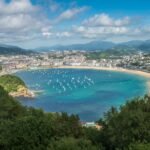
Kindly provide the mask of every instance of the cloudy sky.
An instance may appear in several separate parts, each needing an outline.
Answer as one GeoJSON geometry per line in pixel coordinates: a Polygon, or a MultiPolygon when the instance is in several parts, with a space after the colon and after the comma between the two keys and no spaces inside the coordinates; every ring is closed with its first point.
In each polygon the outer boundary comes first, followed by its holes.
{"type": "Polygon", "coordinates": [[[95,40],[105,40],[109,41],[118,42],[141,39],[143,40],[150,39],[150,0],[0,0],[0,43],[11,44],[20,46],[26,48],[33,48],[58,44],[62,44],[83,43],[95,40]]]}

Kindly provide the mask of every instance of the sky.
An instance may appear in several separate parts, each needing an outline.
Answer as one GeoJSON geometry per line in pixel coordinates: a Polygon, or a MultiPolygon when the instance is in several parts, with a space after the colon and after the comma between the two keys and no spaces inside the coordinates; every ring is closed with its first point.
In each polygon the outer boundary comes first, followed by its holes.
{"type": "Polygon", "coordinates": [[[24,48],[33,48],[49,46],[54,45],[65,45],[77,43],[84,43],[92,41],[99,40],[117,42],[115,43],[133,40],[143,40],[150,39],[150,0],[0,0],[0,43],[6,44],[10,44],[20,46],[24,48]]]}

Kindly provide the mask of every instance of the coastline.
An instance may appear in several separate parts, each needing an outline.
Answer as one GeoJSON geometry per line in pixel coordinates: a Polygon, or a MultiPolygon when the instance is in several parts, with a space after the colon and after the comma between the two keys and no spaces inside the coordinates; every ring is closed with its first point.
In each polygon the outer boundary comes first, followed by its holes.
{"type": "Polygon", "coordinates": [[[35,92],[32,91],[28,89],[25,90],[27,91],[23,91],[19,92],[21,91],[17,92],[19,91],[15,92],[10,92],[9,95],[16,98],[17,97],[21,97],[30,98],[34,98],[35,96],[35,92]]]}
{"type": "Polygon", "coordinates": [[[111,68],[105,67],[97,67],[83,66],[59,66],[57,67],[53,67],[55,68],[70,69],[83,69],[98,70],[103,70],[110,71],[123,72],[133,74],[139,75],[150,79],[150,73],[142,71],[136,70],[132,70],[121,68],[119,68],[115,67],[117,68],[113,67],[114,68],[110,67],[111,68]]]}
{"type": "Polygon", "coordinates": [[[6,74],[12,74],[16,73],[20,71],[28,71],[37,70],[52,69],[58,69],[56,68],[61,69],[83,69],[96,70],[113,71],[120,72],[124,72],[126,73],[139,75],[150,79],[150,73],[138,70],[132,70],[116,67],[104,67],[88,66],[68,66],[62,65],[64,66],[57,66],[49,67],[51,66],[47,67],[38,67],[33,69],[29,68],[27,69],[15,70],[14,72],[8,73],[0,74],[0,76],[6,74]]]}
{"type": "MultiPolygon", "coordinates": [[[[37,70],[42,69],[40,70],[47,69],[58,69],[56,68],[61,69],[85,69],[94,70],[98,70],[109,71],[122,72],[130,74],[132,74],[144,77],[144,78],[148,79],[146,83],[148,93],[150,96],[150,73],[138,70],[132,70],[116,67],[104,67],[88,66],[66,66],[62,65],[64,66],[60,66],[46,67],[39,67],[32,69],[31,68],[27,69],[20,70],[16,70],[13,72],[9,74],[13,74],[20,71],[29,70],[27,71],[37,70]]],[[[32,93],[32,97],[35,97],[36,93],[37,92],[29,89],[28,90],[32,93]]]]}
{"type": "Polygon", "coordinates": [[[83,69],[98,70],[109,71],[122,72],[136,75],[141,76],[148,79],[146,83],[147,88],[149,96],[150,94],[150,73],[138,70],[131,70],[122,68],[118,68],[112,67],[114,68],[110,67],[111,68],[105,67],[97,67],[83,66],[58,66],[60,67],[55,67],[55,68],[70,69],[83,69]]]}
{"type": "MultiPolygon", "coordinates": [[[[36,93],[38,93],[34,91],[27,88],[26,85],[17,85],[16,89],[17,87],[17,90],[15,91],[8,92],[9,95],[13,97],[23,97],[34,98],[36,93]]],[[[0,73],[0,77],[1,76],[9,74],[10,75],[14,73],[15,72],[7,73],[2,73],[4,72],[0,73]]]]}

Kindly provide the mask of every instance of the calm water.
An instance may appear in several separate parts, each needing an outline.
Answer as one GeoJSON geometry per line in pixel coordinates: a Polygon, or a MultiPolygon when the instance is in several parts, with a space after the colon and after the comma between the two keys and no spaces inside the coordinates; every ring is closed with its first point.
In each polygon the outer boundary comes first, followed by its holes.
{"type": "Polygon", "coordinates": [[[133,97],[138,96],[144,95],[147,91],[146,83],[146,79],[142,77],[125,73],[116,72],[108,71],[84,70],[68,69],[51,69],[47,70],[42,70],[26,71],[15,73],[24,80],[26,84],[30,89],[35,90],[42,91],[42,93],[37,96],[33,100],[25,98],[20,100],[24,105],[31,106],[44,109],[45,111],[52,112],[66,112],[70,113],[78,114],[83,121],[94,121],[98,119],[103,116],[104,112],[105,112],[112,106],[118,107],[123,104],[129,99],[133,97]]]}

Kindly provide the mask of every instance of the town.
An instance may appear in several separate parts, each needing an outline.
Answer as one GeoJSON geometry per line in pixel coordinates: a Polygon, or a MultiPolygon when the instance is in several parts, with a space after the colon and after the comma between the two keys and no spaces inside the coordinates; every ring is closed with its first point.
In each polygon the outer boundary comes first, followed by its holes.
{"type": "Polygon", "coordinates": [[[119,56],[113,55],[109,55],[109,57],[97,57],[99,58],[91,57],[92,55],[98,56],[100,52],[96,52],[90,51],[92,52],[82,51],[71,51],[68,50],[64,51],[52,51],[44,53],[37,53],[30,55],[0,55],[0,61],[1,71],[0,73],[3,74],[11,73],[15,72],[19,70],[31,69],[48,68],[54,68],[66,66],[78,66],[83,67],[81,66],[88,67],[97,67],[118,68],[122,68],[134,70],[139,70],[147,72],[150,72],[150,54],[142,52],[138,52],[134,54],[124,55],[119,56]]]}

